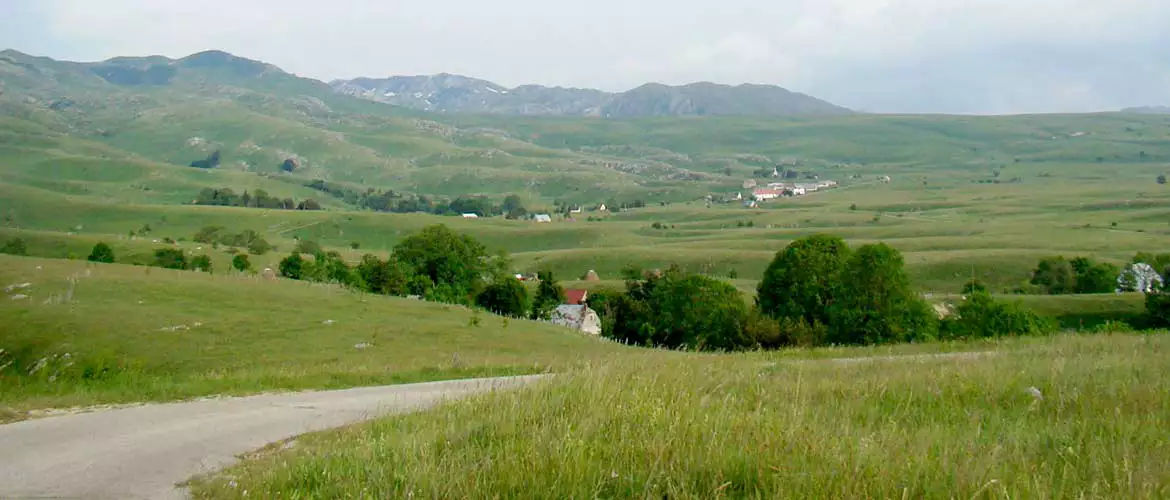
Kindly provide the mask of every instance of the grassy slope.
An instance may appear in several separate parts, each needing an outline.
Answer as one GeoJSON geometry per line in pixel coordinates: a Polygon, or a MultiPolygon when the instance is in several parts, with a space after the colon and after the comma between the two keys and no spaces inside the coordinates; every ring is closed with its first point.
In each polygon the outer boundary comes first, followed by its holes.
{"type": "Polygon", "coordinates": [[[821,497],[844,498],[1162,498],[1170,494],[1169,447],[1162,434],[1170,419],[1170,366],[1164,362],[1170,343],[1168,336],[1102,336],[1020,340],[1003,343],[997,355],[965,360],[896,360],[861,363],[761,363],[757,356],[705,357],[641,356],[563,376],[535,388],[474,398],[416,415],[387,418],[347,429],[304,437],[290,450],[268,452],[195,486],[197,498],[283,497],[316,498],[366,497],[489,498],[796,498],[821,497]],[[1025,390],[1033,386],[1045,397],[1038,402],[1025,390]]]}
{"type": "Polygon", "coordinates": [[[21,411],[37,408],[183,398],[215,394],[238,394],[271,390],[331,388],[477,376],[541,372],[620,351],[620,347],[548,325],[484,315],[479,326],[470,325],[472,313],[464,308],[359,294],[332,287],[228,274],[211,275],[149,268],[0,256],[0,287],[29,282],[32,288],[0,295],[0,347],[14,363],[0,373],[0,407],[21,411]],[[72,302],[63,302],[71,276],[75,281],[72,302]],[[49,365],[28,376],[36,362],[49,357],[49,365]],[[30,300],[10,300],[12,293],[30,294],[30,300]],[[52,358],[70,353],[71,363],[52,358]],[[367,349],[354,348],[361,343],[371,344],[367,349]],[[175,331],[163,330],[181,325],[187,325],[175,331]]]}

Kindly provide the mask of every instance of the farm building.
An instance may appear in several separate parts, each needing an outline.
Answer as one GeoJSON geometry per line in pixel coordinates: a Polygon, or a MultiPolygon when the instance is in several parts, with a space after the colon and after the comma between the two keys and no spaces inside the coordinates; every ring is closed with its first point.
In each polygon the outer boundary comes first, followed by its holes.
{"type": "Polygon", "coordinates": [[[600,335],[601,331],[601,321],[596,312],[590,309],[585,305],[574,305],[564,304],[556,308],[553,312],[551,318],[551,323],[568,327],[592,335],[600,335]]]}
{"type": "Polygon", "coordinates": [[[539,223],[548,223],[552,222],[551,216],[548,214],[538,214],[534,216],[534,220],[539,223]]]}

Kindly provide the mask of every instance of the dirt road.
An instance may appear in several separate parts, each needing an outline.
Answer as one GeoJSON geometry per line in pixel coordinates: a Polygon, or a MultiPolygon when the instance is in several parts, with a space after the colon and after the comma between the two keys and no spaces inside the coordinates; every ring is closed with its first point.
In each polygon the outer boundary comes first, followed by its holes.
{"type": "Polygon", "coordinates": [[[8,500],[37,498],[136,499],[185,498],[185,493],[174,485],[201,473],[219,469],[233,462],[236,456],[303,433],[340,426],[389,413],[417,410],[447,399],[499,388],[512,388],[537,380],[539,376],[466,380],[330,391],[271,395],[151,405],[46,418],[0,425],[0,498],[8,500]]]}

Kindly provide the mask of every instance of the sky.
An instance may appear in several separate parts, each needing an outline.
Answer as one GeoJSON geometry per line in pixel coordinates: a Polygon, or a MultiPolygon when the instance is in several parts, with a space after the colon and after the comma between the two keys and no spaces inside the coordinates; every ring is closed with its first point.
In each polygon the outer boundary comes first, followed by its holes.
{"type": "Polygon", "coordinates": [[[997,114],[1103,111],[1132,106],[1170,104],[1170,0],[594,0],[567,2],[551,0],[200,0],[0,0],[0,47],[58,59],[92,61],[116,56],[157,55],[179,57],[212,48],[267,62],[299,75],[325,80],[448,72],[485,79],[510,87],[529,83],[623,91],[651,81],[676,85],[699,81],[774,84],[867,112],[997,114]]]}

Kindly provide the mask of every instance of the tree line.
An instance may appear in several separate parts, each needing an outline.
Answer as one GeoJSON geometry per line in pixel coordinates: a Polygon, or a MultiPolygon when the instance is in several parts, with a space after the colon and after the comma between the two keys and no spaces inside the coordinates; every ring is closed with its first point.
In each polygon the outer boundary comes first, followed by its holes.
{"type": "Polygon", "coordinates": [[[316,201],[312,199],[307,199],[298,203],[291,198],[282,199],[270,196],[266,191],[259,189],[251,193],[246,190],[239,194],[229,188],[203,188],[194,201],[195,205],[223,206],[291,210],[322,210],[322,206],[316,201]]]}

